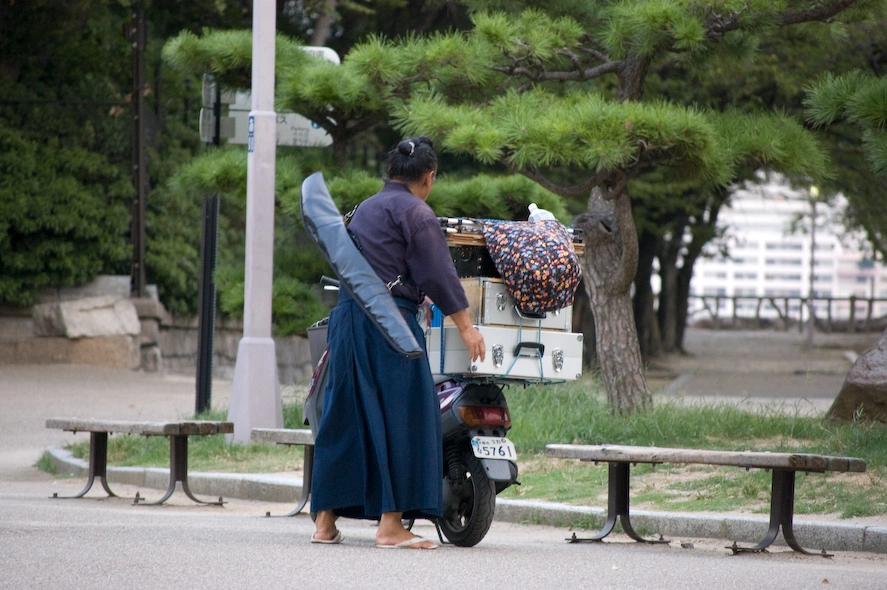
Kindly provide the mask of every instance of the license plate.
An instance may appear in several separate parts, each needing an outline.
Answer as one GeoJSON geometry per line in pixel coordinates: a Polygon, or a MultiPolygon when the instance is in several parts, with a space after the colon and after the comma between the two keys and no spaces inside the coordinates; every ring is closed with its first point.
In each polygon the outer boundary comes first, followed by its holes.
{"type": "Polygon", "coordinates": [[[474,436],[471,441],[473,451],[475,456],[479,458],[498,459],[516,460],[517,456],[514,444],[506,438],[479,436],[474,436]]]}

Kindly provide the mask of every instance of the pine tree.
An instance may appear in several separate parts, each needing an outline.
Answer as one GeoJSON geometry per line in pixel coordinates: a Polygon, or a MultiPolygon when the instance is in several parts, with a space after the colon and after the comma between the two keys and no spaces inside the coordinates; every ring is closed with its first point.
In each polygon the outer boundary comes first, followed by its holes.
{"type": "Polygon", "coordinates": [[[753,48],[757,32],[803,23],[831,21],[847,10],[849,18],[863,16],[881,4],[843,1],[791,3],[749,2],[698,3],[652,0],[588,5],[581,21],[532,9],[519,14],[476,14],[473,33],[464,36],[467,46],[478,47],[487,67],[500,75],[488,78],[485,99],[465,98],[439,87],[441,78],[433,80],[426,95],[413,97],[399,113],[399,126],[408,133],[430,132],[443,139],[443,147],[527,176],[565,198],[586,197],[586,211],[572,222],[585,231],[586,243],[583,269],[595,318],[598,361],[612,411],[627,414],[648,406],[652,399],[645,380],[629,292],[638,266],[639,249],[630,189],[632,181],[656,171],[666,182],[689,181],[710,189],[725,188],[744,167],[764,166],[791,174],[816,178],[826,169],[824,153],[799,122],[783,115],[711,110],[645,96],[650,69],[661,60],[704,60],[715,55],[729,64],[730,49],[740,43],[753,48]]]}

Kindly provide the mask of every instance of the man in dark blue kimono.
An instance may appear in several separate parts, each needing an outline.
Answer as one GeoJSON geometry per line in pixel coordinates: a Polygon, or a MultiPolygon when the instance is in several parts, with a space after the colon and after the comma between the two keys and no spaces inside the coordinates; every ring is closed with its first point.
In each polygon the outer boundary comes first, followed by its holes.
{"type": "MultiPolygon", "coordinates": [[[[343,539],[334,522],[337,516],[378,520],[377,547],[431,549],[438,545],[403,528],[402,518],[436,518],[442,516],[442,448],[439,406],[427,358],[409,359],[394,350],[345,289],[341,290],[336,308],[331,312],[328,334],[330,372],[315,447],[315,458],[311,494],[312,512],[316,513],[316,530],[311,542],[336,544],[343,539]]],[[[424,136],[403,141],[389,154],[388,181],[380,192],[359,205],[349,225],[370,265],[387,284],[418,342],[424,342],[423,328],[415,317],[426,296],[455,322],[473,360],[484,357],[484,340],[467,315],[468,303],[435,213],[426,203],[437,172],[437,159],[430,140],[424,136]]]]}

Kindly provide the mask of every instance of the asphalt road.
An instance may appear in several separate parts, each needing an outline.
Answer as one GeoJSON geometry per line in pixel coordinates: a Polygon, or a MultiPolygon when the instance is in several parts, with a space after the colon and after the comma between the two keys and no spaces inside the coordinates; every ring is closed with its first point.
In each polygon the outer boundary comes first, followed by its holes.
{"type": "MultiPolygon", "coordinates": [[[[161,507],[131,506],[132,490],[118,490],[130,498],[65,500],[49,498],[50,492],[75,493],[83,481],[59,481],[37,472],[29,481],[0,482],[0,589],[223,588],[391,589],[396,588],[449,589],[455,588],[524,589],[587,588],[635,590],[639,588],[746,590],[836,588],[859,590],[884,589],[887,578],[887,555],[841,552],[833,558],[802,556],[780,547],[763,554],[732,555],[719,540],[683,540],[694,547],[644,545],[619,541],[602,544],[567,544],[565,531],[557,528],[495,522],[488,536],[478,546],[468,549],[444,546],[434,551],[383,550],[373,547],[374,523],[348,520],[339,521],[346,542],[335,547],[308,543],[313,527],[309,517],[265,518],[266,504],[236,500],[223,507],[197,506],[179,498],[161,507]]],[[[435,535],[432,526],[419,523],[414,530],[429,537],[435,535]]]]}

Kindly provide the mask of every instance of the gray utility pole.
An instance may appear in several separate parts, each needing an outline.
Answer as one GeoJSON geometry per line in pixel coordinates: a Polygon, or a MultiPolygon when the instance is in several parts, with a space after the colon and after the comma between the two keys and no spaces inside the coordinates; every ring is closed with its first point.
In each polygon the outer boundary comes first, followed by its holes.
{"type": "Polygon", "coordinates": [[[126,36],[132,44],[132,68],[133,72],[132,105],[132,174],[135,192],[131,210],[131,239],[133,250],[131,273],[131,292],[133,297],[144,297],[146,285],[145,258],[145,203],[147,188],[145,144],[145,101],[145,73],[144,54],[146,39],[144,10],[136,7],[132,13],[132,22],[126,36]]]}
{"type": "Polygon", "coordinates": [[[248,144],[246,242],[244,310],[244,334],[238,347],[228,419],[234,423],[233,441],[249,442],[252,428],[281,428],[283,423],[277,368],[275,343],[271,336],[272,298],[277,117],[274,110],[275,70],[276,0],[253,0],[252,60],[252,107],[248,119],[248,144]]]}

